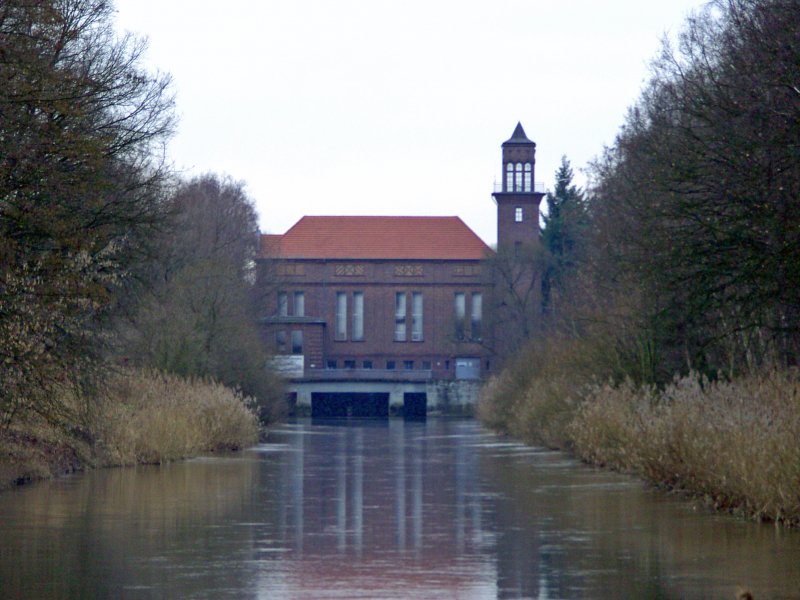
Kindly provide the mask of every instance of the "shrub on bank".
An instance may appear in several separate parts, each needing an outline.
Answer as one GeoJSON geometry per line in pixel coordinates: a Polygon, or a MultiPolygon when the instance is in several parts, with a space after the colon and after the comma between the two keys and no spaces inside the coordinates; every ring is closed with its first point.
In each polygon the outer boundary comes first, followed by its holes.
{"type": "Polygon", "coordinates": [[[125,371],[112,378],[99,408],[95,426],[98,451],[104,464],[162,463],[183,458],[204,452],[239,449],[256,442],[258,437],[258,422],[249,400],[239,393],[216,382],[200,379],[188,379],[155,371],[125,371]]]}
{"type": "MultiPolygon", "coordinates": [[[[620,383],[593,384],[580,368],[572,378],[544,362],[525,371],[518,365],[489,382],[484,388],[478,414],[486,425],[531,443],[569,449],[585,461],[618,470],[635,473],[653,483],[703,497],[717,509],[736,512],[760,519],[800,526],[800,373],[795,369],[774,370],[729,381],[711,381],[695,373],[675,380],[662,390],[627,380],[620,383]]],[[[549,359],[560,364],[565,356],[549,359]]]]}
{"type": "Polygon", "coordinates": [[[628,382],[620,386],[595,386],[588,391],[568,429],[577,454],[588,461],[638,473],[652,482],[677,488],[706,498],[718,509],[737,511],[761,519],[800,524],[800,375],[793,369],[749,376],[732,381],[712,382],[696,374],[679,379],[662,391],[638,389],[628,382]]]}
{"type": "Polygon", "coordinates": [[[259,423],[250,400],[238,392],[214,382],[200,379],[187,379],[154,371],[124,370],[113,375],[91,403],[67,386],[54,391],[65,410],[64,422],[58,424],[35,414],[20,418],[0,430],[0,488],[24,481],[40,479],[90,466],[109,466],[167,462],[207,452],[239,449],[255,443],[258,438],[259,423]]]}
{"type": "Polygon", "coordinates": [[[489,380],[483,388],[477,410],[478,418],[490,428],[511,435],[528,443],[541,445],[551,448],[563,448],[570,443],[567,428],[582,397],[583,390],[595,380],[596,374],[613,373],[615,368],[608,362],[614,354],[591,340],[543,339],[534,342],[498,375],[489,380]]]}

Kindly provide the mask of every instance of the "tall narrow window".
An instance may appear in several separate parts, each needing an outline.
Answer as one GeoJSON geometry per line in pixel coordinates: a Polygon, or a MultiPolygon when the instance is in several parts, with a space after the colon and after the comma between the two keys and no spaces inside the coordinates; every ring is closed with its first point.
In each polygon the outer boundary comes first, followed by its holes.
{"type": "Polygon", "coordinates": [[[516,207],[515,210],[515,222],[519,223],[523,221],[523,208],[521,207],[516,207]]]}
{"type": "Polygon", "coordinates": [[[285,352],[287,343],[287,332],[284,330],[277,330],[276,333],[276,344],[278,352],[285,352]]]}
{"type": "Polygon", "coordinates": [[[363,292],[354,292],[353,297],[352,335],[352,340],[359,341],[364,340],[364,297],[363,292]]]}
{"type": "Polygon", "coordinates": [[[516,163],[515,168],[515,191],[523,191],[523,173],[522,169],[523,169],[522,163],[516,163]]]}
{"type": "Polygon", "coordinates": [[[412,341],[423,341],[423,294],[419,292],[414,292],[412,295],[412,341]]]}
{"type": "Polygon", "coordinates": [[[403,292],[396,293],[395,312],[395,322],[394,341],[406,341],[406,294],[403,292]]]}
{"type": "Polygon", "coordinates": [[[293,304],[294,316],[305,316],[304,299],[304,292],[300,291],[294,293],[294,300],[293,304]]]}
{"type": "Polygon", "coordinates": [[[531,192],[532,190],[531,186],[532,182],[531,180],[532,176],[532,167],[531,163],[524,163],[524,192],[531,192]]]}
{"type": "Polygon", "coordinates": [[[347,295],[343,292],[336,292],[336,312],[335,335],[335,340],[342,341],[347,339],[347,295]]]}
{"type": "Polygon", "coordinates": [[[473,293],[472,296],[471,327],[471,331],[470,335],[473,340],[480,340],[482,336],[482,293],[473,293]]]}
{"type": "Polygon", "coordinates": [[[301,330],[294,330],[291,332],[292,354],[298,355],[303,353],[303,334],[301,330]]]}
{"type": "Polygon", "coordinates": [[[506,168],[506,187],[504,191],[509,192],[513,191],[514,171],[514,168],[512,163],[507,163],[506,168]]]}
{"type": "Polygon", "coordinates": [[[462,292],[456,292],[454,296],[454,332],[456,340],[463,340],[465,337],[465,294],[462,292]]]}
{"type": "Polygon", "coordinates": [[[278,292],[277,299],[277,316],[288,316],[288,296],[286,292],[278,292]]]}

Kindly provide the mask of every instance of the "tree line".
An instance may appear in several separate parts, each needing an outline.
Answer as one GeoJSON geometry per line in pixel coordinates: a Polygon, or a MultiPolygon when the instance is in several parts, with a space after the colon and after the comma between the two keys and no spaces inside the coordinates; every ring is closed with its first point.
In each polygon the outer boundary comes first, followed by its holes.
{"type": "MultiPolygon", "coordinates": [[[[628,113],[614,142],[588,167],[589,183],[585,192],[573,187],[567,163],[563,162],[548,207],[537,258],[528,271],[541,284],[532,332],[506,360],[506,368],[484,386],[477,412],[485,424],[534,444],[567,449],[585,461],[638,475],[664,489],[680,490],[719,510],[795,526],[800,522],[798,503],[800,418],[798,356],[800,345],[800,0],[713,0],[689,17],[675,45],[666,43],[652,64],[652,77],[628,113]]],[[[514,299],[507,293],[500,297],[508,306],[514,299]]]]}
{"type": "Polygon", "coordinates": [[[535,303],[527,305],[528,319],[537,322],[517,346],[529,345],[528,359],[541,360],[558,345],[582,344],[583,352],[591,354],[597,375],[665,384],[677,373],[695,370],[714,376],[720,373],[733,375],[768,365],[796,365],[800,348],[800,6],[798,0],[712,0],[690,15],[675,44],[666,41],[652,63],[650,80],[628,113],[615,140],[588,168],[589,184],[585,192],[572,185],[572,171],[566,158],[557,173],[555,190],[549,194],[540,247],[526,268],[542,283],[535,303]]]}
{"type": "Polygon", "coordinates": [[[254,312],[253,262],[258,248],[257,215],[242,183],[210,173],[185,182],[176,176],[165,158],[165,147],[176,125],[170,76],[146,71],[142,65],[145,42],[130,34],[118,35],[113,28],[113,3],[105,0],[4,0],[0,5],[0,427],[28,415],[38,415],[57,425],[80,423],[76,409],[59,402],[56,387],[71,386],[91,405],[109,370],[125,364],[156,368],[186,376],[211,377],[259,398],[267,419],[278,392],[264,366],[267,359],[252,327],[254,312]]]}

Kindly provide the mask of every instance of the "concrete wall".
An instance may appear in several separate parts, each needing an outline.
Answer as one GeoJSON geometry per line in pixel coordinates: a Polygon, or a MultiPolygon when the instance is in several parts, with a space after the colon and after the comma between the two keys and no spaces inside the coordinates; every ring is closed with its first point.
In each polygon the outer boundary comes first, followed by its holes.
{"type": "Polygon", "coordinates": [[[394,414],[402,414],[405,394],[427,394],[427,413],[456,414],[471,414],[477,402],[480,388],[480,382],[473,381],[434,380],[426,382],[378,382],[356,381],[334,382],[291,382],[288,386],[288,391],[296,395],[296,406],[301,414],[310,413],[313,394],[388,394],[390,411],[394,414]]]}

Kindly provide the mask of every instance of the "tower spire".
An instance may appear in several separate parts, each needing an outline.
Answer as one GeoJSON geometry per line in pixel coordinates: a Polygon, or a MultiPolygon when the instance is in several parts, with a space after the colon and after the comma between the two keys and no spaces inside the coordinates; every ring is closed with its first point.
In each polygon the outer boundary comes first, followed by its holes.
{"type": "Polygon", "coordinates": [[[530,140],[526,135],[524,130],[520,122],[518,122],[514,131],[511,137],[507,141],[503,143],[503,147],[510,144],[533,144],[535,147],[535,143],[530,140]]]}

